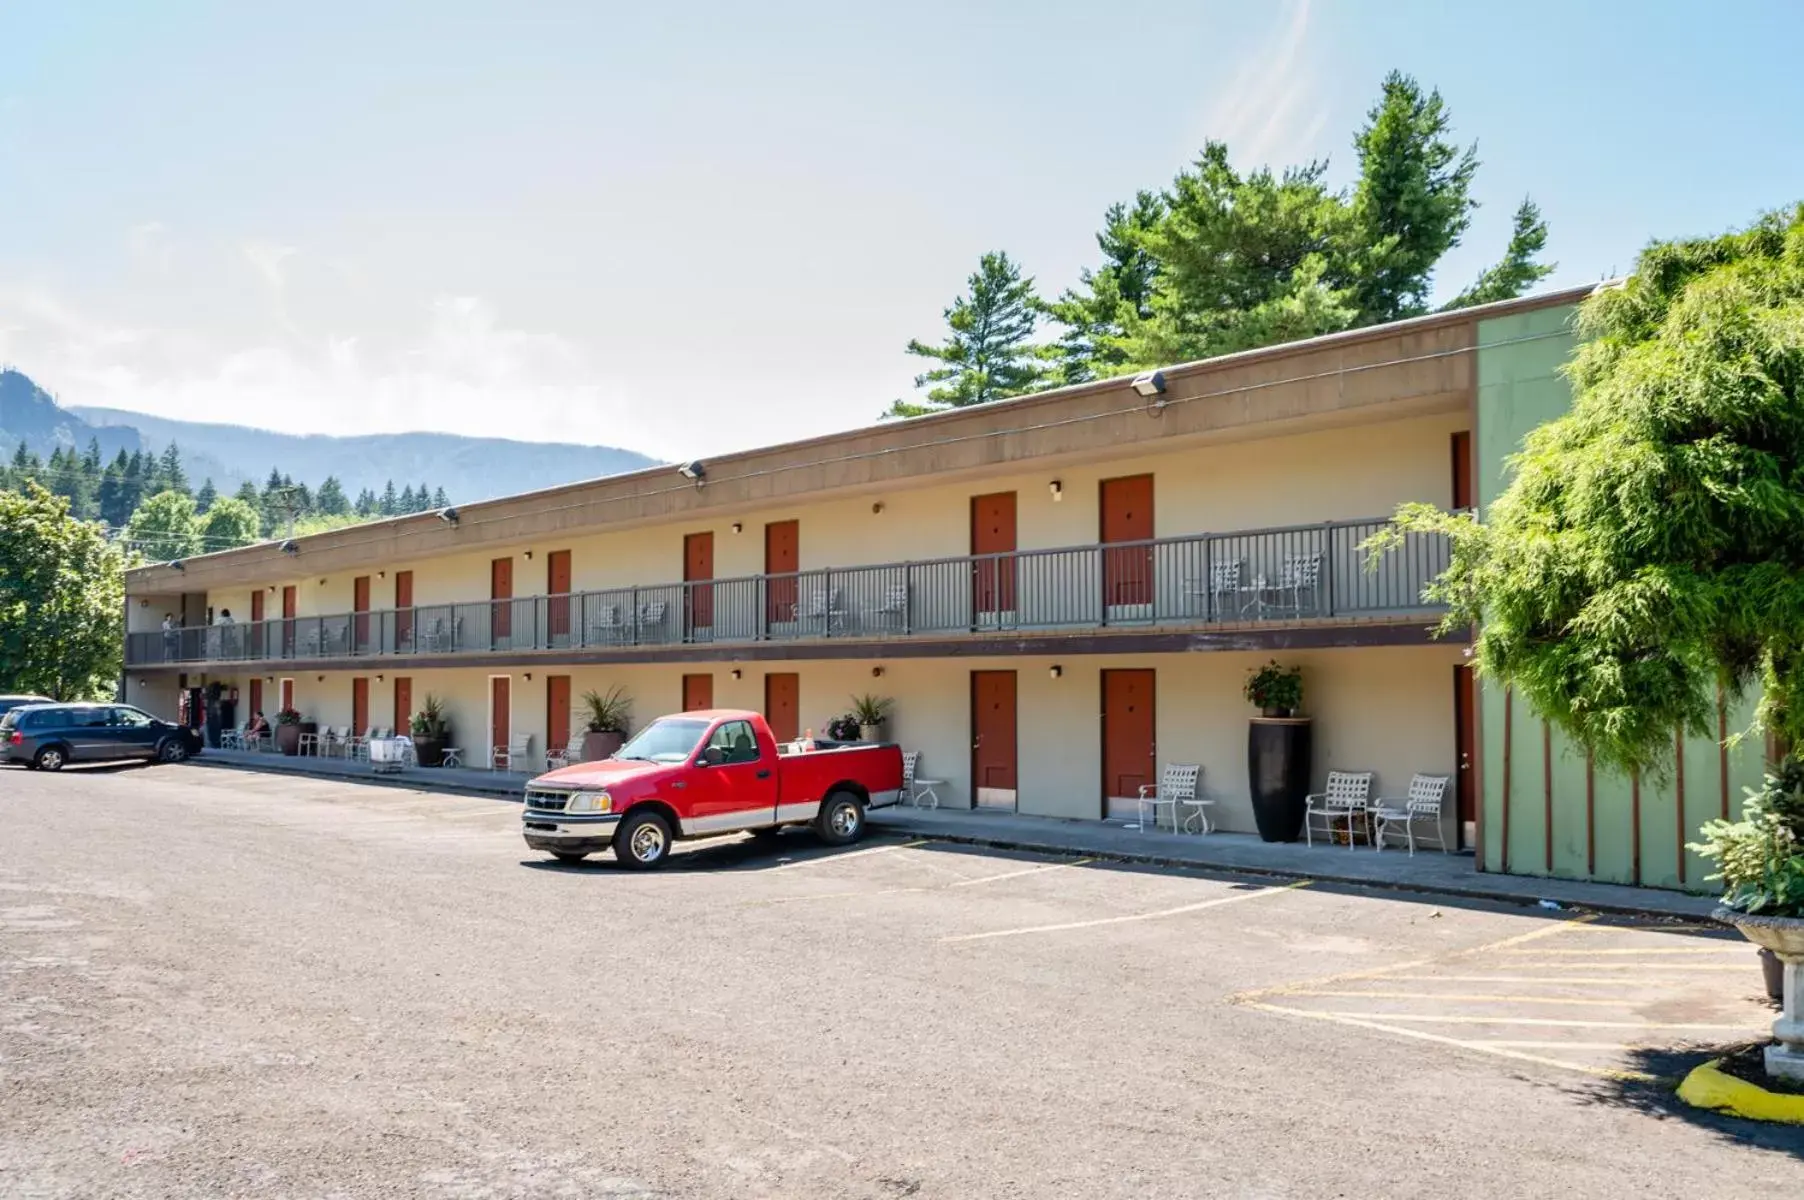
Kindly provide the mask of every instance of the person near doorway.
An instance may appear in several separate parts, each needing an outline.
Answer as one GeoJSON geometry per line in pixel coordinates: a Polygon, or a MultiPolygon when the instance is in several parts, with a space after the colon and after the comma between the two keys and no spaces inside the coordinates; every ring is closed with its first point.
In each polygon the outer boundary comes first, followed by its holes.
{"type": "Polygon", "coordinates": [[[215,657],[236,657],[234,621],[229,609],[221,609],[215,621],[218,631],[215,657]]]}
{"type": "Polygon", "coordinates": [[[178,656],[179,636],[175,619],[172,613],[166,613],[162,623],[163,638],[165,653],[165,661],[174,661],[178,656]]]}

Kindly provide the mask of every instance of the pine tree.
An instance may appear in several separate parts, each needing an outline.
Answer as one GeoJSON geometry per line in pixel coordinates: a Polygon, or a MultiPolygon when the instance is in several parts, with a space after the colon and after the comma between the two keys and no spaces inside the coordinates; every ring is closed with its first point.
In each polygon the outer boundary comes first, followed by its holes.
{"type": "Polygon", "coordinates": [[[1035,297],[1033,279],[1024,277],[1004,252],[983,254],[977,271],[968,280],[969,294],[958,298],[944,312],[950,334],[946,342],[932,346],[912,339],[905,349],[911,354],[935,360],[941,364],[916,378],[915,387],[937,384],[928,392],[925,404],[896,401],[886,415],[904,417],[945,409],[972,406],[1034,390],[1046,373],[1041,361],[1046,352],[1030,343],[1041,304],[1035,297]]]}
{"type": "Polygon", "coordinates": [[[384,491],[379,502],[377,511],[384,517],[399,515],[398,508],[400,502],[392,478],[386,482],[384,491]]]}
{"type": "Polygon", "coordinates": [[[126,477],[128,460],[122,448],[111,464],[107,466],[102,474],[97,493],[98,518],[110,528],[122,527],[128,520],[133,510],[129,505],[126,477]]]}
{"type": "Polygon", "coordinates": [[[442,510],[450,505],[443,487],[440,487],[435,490],[432,505],[433,508],[442,510]]]}
{"type": "Polygon", "coordinates": [[[159,489],[187,493],[190,489],[181,461],[179,449],[176,443],[171,442],[164,450],[157,464],[155,480],[159,489]]]}
{"type": "Polygon", "coordinates": [[[375,495],[369,488],[365,487],[359,493],[355,505],[355,511],[359,516],[368,517],[375,513],[377,501],[375,495]]]}
{"type": "Polygon", "coordinates": [[[1045,305],[1045,313],[1067,330],[1052,348],[1058,384],[1074,384],[1121,373],[1131,364],[1126,339],[1132,326],[1149,318],[1158,261],[1145,247],[1144,236],[1164,214],[1164,198],[1155,192],[1140,191],[1132,208],[1118,202],[1106,211],[1104,229],[1095,236],[1106,262],[1095,271],[1083,270],[1079,287],[1063,292],[1057,301],[1045,305]]]}
{"type": "Polygon", "coordinates": [[[415,503],[414,512],[425,512],[430,506],[430,491],[427,484],[421,483],[415,492],[415,503]]]}
{"type": "Polygon", "coordinates": [[[255,483],[248,480],[242,484],[234,495],[238,499],[248,504],[254,508],[259,508],[261,504],[261,496],[255,483]]]}
{"type": "Polygon", "coordinates": [[[317,511],[327,516],[340,516],[349,512],[349,505],[341,485],[336,476],[328,476],[320,486],[314,498],[317,511]]]}
{"type": "Polygon", "coordinates": [[[195,495],[197,511],[204,515],[210,510],[218,497],[217,490],[211,478],[207,477],[204,481],[202,487],[195,495]]]}
{"type": "Polygon", "coordinates": [[[409,485],[403,489],[398,502],[398,512],[402,514],[417,512],[416,498],[413,487],[409,485]]]}

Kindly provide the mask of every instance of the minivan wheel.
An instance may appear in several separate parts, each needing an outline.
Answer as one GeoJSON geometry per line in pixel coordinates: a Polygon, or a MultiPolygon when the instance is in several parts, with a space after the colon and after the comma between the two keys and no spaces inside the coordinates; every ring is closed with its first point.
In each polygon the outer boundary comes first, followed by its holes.
{"type": "Polygon", "coordinates": [[[37,769],[47,771],[58,771],[63,767],[66,761],[65,751],[59,746],[45,746],[38,751],[33,760],[33,766],[37,769]]]}
{"type": "Polygon", "coordinates": [[[617,859],[622,865],[632,869],[650,869],[663,865],[670,852],[672,832],[668,823],[656,812],[647,811],[629,815],[618,827],[613,840],[613,848],[617,859]]]}
{"type": "Polygon", "coordinates": [[[179,763],[184,761],[190,756],[186,743],[179,738],[170,738],[159,744],[157,756],[160,761],[167,763],[179,763]]]}

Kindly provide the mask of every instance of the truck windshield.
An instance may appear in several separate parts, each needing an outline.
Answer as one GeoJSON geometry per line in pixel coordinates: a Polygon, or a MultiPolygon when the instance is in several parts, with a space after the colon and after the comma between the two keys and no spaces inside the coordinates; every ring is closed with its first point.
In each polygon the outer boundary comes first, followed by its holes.
{"type": "Polygon", "coordinates": [[[708,725],[706,721],[690,719],[667,719],[656,720],[624,745],[615,757],[619,759],[635,759],[660,763],[676,763],[686,760],[695,750],[708,725]]]}

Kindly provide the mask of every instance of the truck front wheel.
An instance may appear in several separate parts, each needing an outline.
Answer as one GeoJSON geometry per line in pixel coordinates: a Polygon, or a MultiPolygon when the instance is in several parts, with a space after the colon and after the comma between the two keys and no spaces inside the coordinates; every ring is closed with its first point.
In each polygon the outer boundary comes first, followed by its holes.
{"type": "Polygon", "coordinates": [[[662,865],[668,857],[672,841],[672,831],[666,820],[653,810],[631,814],[619,825],[613,840],[613,848],[617,859],[622,865],[632,869],[651,869],[662,865]]]}
{"type": "Polygon", "coordinates": [[[815,823],[817,835],[829,845],[845,845],[856,841],[865,831],[865,809],[863,803],[856,794],[846,791],[835,791],[824,801],[815,823]]]}

